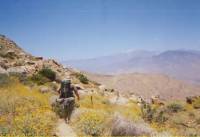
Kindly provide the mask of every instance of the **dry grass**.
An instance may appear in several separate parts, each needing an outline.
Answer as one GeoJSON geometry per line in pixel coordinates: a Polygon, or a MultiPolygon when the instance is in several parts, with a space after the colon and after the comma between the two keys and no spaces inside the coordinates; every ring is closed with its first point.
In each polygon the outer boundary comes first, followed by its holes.
{"type": "Polygon", "coordinates": [[[79,129],[78,132],[81,135],[89,135],[93,136],[98,135],[107,135],[105,136],[111,135],[112,126],[114,125],[113,120],[115,116],[116,112],[117,113],[125,119],[130,119],[130,121],[134,122],[136,121],[140,123],[141,117],[141,112],[139,107],[134,103],[129,103],[125,106],[109,104],[108,97],[102,96],[98,94],[92,94],[90,95],[84,96],[80,101],[80,106],[79,110],[85,110],[83,111],[77,115],[77,112],[75,115],[73,122],[72,126],[73,125],[75,129],[79,129]],[[91,102],[91,95],[93,98],[93,102],[91,102]]]}
{"type": "Polygon", "coordinates": [[[1,98],[0,99],[0,135],[12,135],[25,136],[23,135],[30,136],[43,136],[52,135],[56,118],[54,114],[51,110],[51,106],[49,105],[49,101],[48,99],[50,95],[51,94],[42,94],[40,93],[36,90],[32,89],[32,90],[16,81],[12,81],[13,84],[9,84],[9,86],[1,88],[0,89],[1,98]]]}

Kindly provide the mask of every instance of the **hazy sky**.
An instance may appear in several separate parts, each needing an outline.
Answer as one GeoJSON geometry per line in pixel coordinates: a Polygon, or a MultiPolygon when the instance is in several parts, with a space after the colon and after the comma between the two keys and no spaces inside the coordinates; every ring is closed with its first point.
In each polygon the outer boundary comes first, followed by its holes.
{"type": "Polygon", "coordinates": [[[6,35],[18,43],[23,48],[27,51],[35,55],[56,58],[62,60],[85,58],[93,57],[121,52],[129,50],[139,50],[137,49],[154,50],[181,49],[200,49],[200,0],[0,0],[0,33],[6,35]]]}

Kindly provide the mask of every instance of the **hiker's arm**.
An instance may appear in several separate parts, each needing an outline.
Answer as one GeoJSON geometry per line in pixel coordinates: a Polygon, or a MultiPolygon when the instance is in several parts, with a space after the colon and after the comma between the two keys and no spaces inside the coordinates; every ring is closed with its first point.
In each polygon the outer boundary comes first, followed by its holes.
{"type": "Polygon", "coordinates": [[[58,91],[57,89],[57,91],[60,95],[61,91],[61,86],[58,91]]]}
{"type": "Polygon", "coordinates": [[[74,92],[77,97],[78,100],[80,100],[80,97],[78,91],[76,87],[74,87],[74,92]]]}

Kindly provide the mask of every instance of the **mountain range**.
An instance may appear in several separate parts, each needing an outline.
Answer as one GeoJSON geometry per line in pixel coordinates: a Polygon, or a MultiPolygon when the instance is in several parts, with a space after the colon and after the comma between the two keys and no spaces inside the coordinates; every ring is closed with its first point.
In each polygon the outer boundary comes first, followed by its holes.
{"type": "Polygon", "coordinates": [[[187,81],[196,84],[200,84],[200,77],[199,73],[200,67],[200,51],[196,50],[171,50],[162,52],[150,51],[135,51],[117,54],[109,56],[99,57],[91,59],[66,61],[62,62],[65,66],[68,66],[76,68],[83,71],[101,74],[112,74],[133,73],[137,72],[141,73],[145,73],[164,74],[174,78],[187,81]]]}

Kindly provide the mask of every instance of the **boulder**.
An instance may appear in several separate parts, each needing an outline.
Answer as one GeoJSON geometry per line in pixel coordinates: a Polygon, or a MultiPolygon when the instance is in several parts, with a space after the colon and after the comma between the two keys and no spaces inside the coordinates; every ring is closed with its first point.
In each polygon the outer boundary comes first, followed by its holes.
{"type": "Polygon", "coordinates": [[[27,72],[26,67],[24,66],[19,66],[17,67],[12,67],[7,69],[7,72],[10,74],[16,73],[19,74],[26,74],[27,72]]]}
{"type": "Polygon", "coordinates": [[[161,100],[159,95],[155,96],[152,96],[151,99],[151,103],[153,104],[160,105],[164,105],[164,102],[161,100]]]}
{"type": "Polygon", "coordinates": [[[190,97],[186,97],[186,102],[189,104],[193,104],[195,100],[196,100],[200,98],[200,96],[188,96],[190,97]]]}
{"type": "Polygon", "coordinates": [[[133,121],[121,116],[122,115],[116,115],[113,119],[112,125],[111,128],[111,136],[152,136],[156,133],[149,125],[142,121],[134,122],[133,121]]]}
{"type": "Polygon", "coordinates": [[[7,74],[7,72],[4,68],[0,67],[0,74],[7,74]]]}
{"type": "Polygon", "coordinates": [[[14,53],[16,52],[12,50],[8,50],[5,54],[5,56],[11,59],[13,59],[17,57],[18,56],[14,53]]]}
{"type": "Polygon", "coordinates": [[[127,98],[120,96],[114,96],[110,98],[109,101],[111,104],[124,105],[126,105],[127,104],[129,100],[127,98]]]}
{"type": "Polygon", "coordinates": [[[35,65],[35,62],[31,61],[25,61],[26,64],[31,65],[35,65]]]}
{"type": "Polygon", "coordinates": [[[36,60],[43,60],[43,57],[35,57],[36,60]]]}
{"type": "Polygon", "coordinates": [[[128,99],[131,101],[138,103],[139,99],[140,100],[138,96],[134,95],[130,95],[132,96],[128,99]]]}
{"type": "Polygon", "coordinates": [[[81,96],[88,95],[89,94],[87,90],[78,90],[79,95],[81,96]]]}
{"type": "Polygon", "coordinates": [[[39,90],[41,93],[45,93],[50,92],[50,89],[49,88],[45,86],[41,86],[39,89],[39,90]]]}
{"type": "Polygon", "coordinates": [[[104,85],[100,85],[99,88],[101,91],[105,91],[106,90],[106,86],[104,85]]]}

